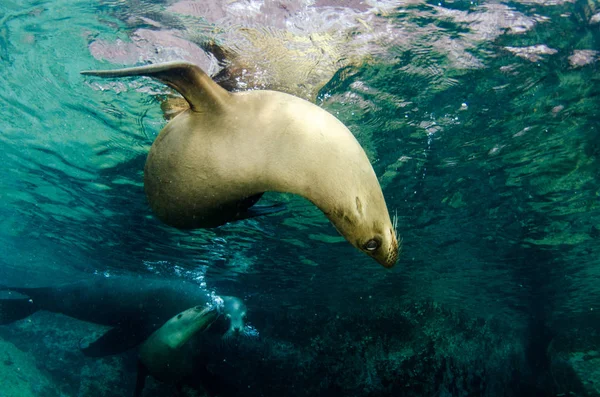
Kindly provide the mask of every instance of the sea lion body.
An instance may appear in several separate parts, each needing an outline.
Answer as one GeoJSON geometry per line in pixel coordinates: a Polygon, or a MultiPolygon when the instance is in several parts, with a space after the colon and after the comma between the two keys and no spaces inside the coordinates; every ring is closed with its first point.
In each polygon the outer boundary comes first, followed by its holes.
{"type": "Polygon", "coordinates": [[[173,118],[163,129],[151,147],[145,166],[144,185],[151,208],[163,222],[178,228],[216,227],[227,222],[251,216],[252,207],[265,191],[289,192],[303,196],[315,204],[351,244],[386,267],[393,267],[398,257],[399,248],[395,228],[391,221],[382,191],[374,171],[363,149],[349,130],[335,117],[312,103],[285,93],[265,90],[230,93],[219,86],[197,66],[183,61],[109,71],[87,71],[81,73],[105,77],[150,76],[159,79],[181,93],[191,107],[173,118]]]}
{"type": "MultiPolygon", "coordinates": [[[[189,354],[183,347],[196,333],[206,330],[218,318],[219,314],[216,308],[196,306],[176,315],[151,334],[149,338],[140,346],[139,355],[140,362],[145,368],[147,373],[159,380],[170,383],[177,383],[190,374],[193,367],[188,358],[189,354]]],[[[138,376],[146,376],[141,372],[138,376]]]]}
{"type": "MultiPolygon", "coordinates": [[[[213,302],[215,298],[200,286],[183,280],[168,280],[144,277],[114,276],[110,277],[96,277],[92,279],[51,287],[32,288],[10,287],[3,286],[0,289],[17,292],[28,297],[21,299],[0,299],[0,324],[6,324],[26,317],[38,310],[46,310],[63,314],[80,320],[113,327],[98,339],[81,350],[85,355],[99,357],[123,352],[138,345],[170,318],[188,308],[196,306],[204,306],[213,302]]],[[[229,319],[222,315],[215,324],[215,332],[226,333],[230,328],[229,319]]]]}
{"type": "MultiPolygon", "coordinates": [[[[232,215],[241,210],[246,200],[269,190],[282,191],[315,197],[326,214],[331,214],[347,205],[340,201],[342,197],[351,196],[353,200],[358,195],[351,192],[353,186],[342,183],[354,177],[354,167],[339,168],[338,163],[347,156],[357,162],[368,163],[366,155],[356,140],[338,120],[325,111],[297,97],[274,91],[251,91],[236,94],[225,111],[219,113],[186,111],[174,118],[161,132],[151,148],[146,163],[144,177],[145,188],[151,207],[163,222],[179,228],[196,228],[218,226],[231,220],[232,215]],[[269,121],[258,134],[251,130],[259,118],[269,121]],[[318,158],[319,162],[307,162],[306,158],[318,158]],[[326,184],[328,189],[319,189],[321,183],[326,184]],[[254,138],[248,139],[250,133],[254,138]]],[[[372,167],[359,168],[360,175],[355,178],[365,178],[375,183],[368,189],[377,194],[380,190],[372,167]]]]}

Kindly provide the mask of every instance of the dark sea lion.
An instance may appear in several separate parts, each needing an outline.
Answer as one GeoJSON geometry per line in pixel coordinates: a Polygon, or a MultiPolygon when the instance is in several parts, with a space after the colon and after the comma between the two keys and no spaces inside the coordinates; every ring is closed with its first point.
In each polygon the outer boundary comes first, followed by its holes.
{"type": "Polygon", "coordinates": [[[288,94],[266,90],[231,93],[222,88],[197,66],[186,62],[172,62],[163,64],[108,71],[86,71],[82,74],[106,77],[148,76],[159,79],[182,94],[190,107],[176,116],[164,127],[150,149],[145,166],[144,179],[145,190],[151,207],[160,220],[169,225],[180,228],[200,228],[213,227],[258,214],[253,206],[266,191],[288,192],[303,196],[315,204],[328,217],[339,232],[354,246],[388,268],[396,263],[399,251],[395,228],[390,218],[383,194],[374,171],[363,149],[353,135],[337,118],[310,102],[288,94]]]}
{"type": "MultiPolygon", "coordinates": [[[[12,291],[27,296],[27,298],[9,299],[0,299],[0,324],[7,324],[26,317],[38,310],[45,310],[60,313],[84,321],[114,327],[81,351],[86,355],[98,357],[123,352],[138,345],[170,318],[176,314],[190,307],[207,305],[220,298],[212,296],[198,285],[181,280],[166,280],[154,278],[118,276],[100,277],[54,287],[28,288],[0,286],[0,290],[12,291]]],[[[239,319],[244,320],[246,309],[242,304],[239,313],[234,312],[235,308],[231,306],[227,307],[229,316],[221,316],[211,329],[222,335],[236,331],[239,326],[239,319]],[[230,318],[236,318],[235,324],[231,322],[230,318]]],[[[237,299],[224,296],[223,299],[237,299]]]]}
{"type": "Polygon", "coordinates": [[[219,316],[218,307],[197,306],[179,313],[151,334],[149,338],[140,346],[138,364],[138,371],[134,397],[140,397],[144,388],[146,376],[150,375],[161,381],[181,386],[181,381],[191,374],[193,370],[193,363],[189,361],[190,354],[184,349],[187,342],[198,333],[207,330],[219,316]]]}
{"type": "Polygon", "coordinates": [[[138,372],[134,397],[141,397],[147,375],[151,375],[159,381],[174,385],[180,393],[184,386],[201,389],[210,395],[240,395],[236,384],[209,370],[208,365],[213,355],[218,355],[229,350],[256,338],[248,339],[252,334],[245,330],[246,307],[243,301],[238,298],[230,296],[223,296],[210,306],[196,306],[176,315],[158,329],[140,346],[138,358],[138,372]]]}

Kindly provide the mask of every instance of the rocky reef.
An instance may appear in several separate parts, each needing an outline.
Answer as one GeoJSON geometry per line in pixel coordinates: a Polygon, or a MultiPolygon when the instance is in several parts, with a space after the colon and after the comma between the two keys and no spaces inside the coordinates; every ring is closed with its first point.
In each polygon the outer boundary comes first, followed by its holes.
{"type": "MultiPolygon", "coordinates": [[[[470,318],[463,314],[447,310],[433,302],[415,302],[409,305],[389,304],[361,308],[343,313],[334,313],[321,308],[307,317],[305,310],[290,310],[277,313],[262,313],[255,310],[248,321],[255,317],[260,336],[249,336],[217,345],[202,346],[201,359],[211,373],[227,382],[235,390],[231,395],[241,392],[248,396],[272,395],[276,393],[287,396],[324,395],[365,396],[493,396],[544,395],[545,391],[531,381],[532,371],[527,359],[527,345],[522,329],[495,319],[470,318]]],[[[100,359],[84,357],[78,350],[80,340],[97,337],[104,329],[63,316],[41,312],[9,326],[0,327],[0,335],[7,346],[2,375],[6,383],[20,387],[26,383],[43,391],[30,395],[47,396],[131,396],[135,380],[135,352],[100,359]],[[20,374],[14,370],[21,366],[20,374]]],[[[169,394],[173,387],[150,380],[144,396],[169,394]]],[[[187,395],[198,395],[201,391],[189,389],[187,395]]],[[[28,394],[3,394],[7,396],[28,394]]]]}

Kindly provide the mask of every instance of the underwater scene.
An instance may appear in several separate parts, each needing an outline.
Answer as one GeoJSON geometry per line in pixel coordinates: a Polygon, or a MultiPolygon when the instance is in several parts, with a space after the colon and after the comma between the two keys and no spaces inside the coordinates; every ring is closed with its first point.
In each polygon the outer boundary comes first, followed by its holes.
{"type": "Polygon", "coordinates": [[[185,396],[600,396],[600,1],[588,0],[0,0],[0,397],[185,396]]]}

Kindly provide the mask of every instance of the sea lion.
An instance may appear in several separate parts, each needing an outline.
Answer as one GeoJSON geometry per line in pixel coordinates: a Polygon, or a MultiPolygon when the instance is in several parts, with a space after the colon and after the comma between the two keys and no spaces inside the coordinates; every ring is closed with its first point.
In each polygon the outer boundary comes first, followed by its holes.
{"type": "Polygon", "coordinates": [[[245,303],[239,298],[232,296],[222,296],[223,306],[223,314],[228,325],[227,329],[223,334],[224,338],[229,338],[242,333],[246,325],[247,313],[247,309],[245,303]]]}
{"type": "Polygon", "coordinates": [[[214,303],[208,306],[197,306],[181,312],[169,320],[152,334],[140,347],[138,358],[138,372],[134,397],[141,397],[147,375],[151,375],[160,381],[174,385],[180,390],[185,385],[203,389],[212,396],[218,391],[231,390],[232,388],[228,381],[207,370],[203,355],[210,354],[218,351],[232,339],[246,334],[246,307],[243,301],[236,297],[230,296],[225,296],[216,299],[214,303]],[[210,335],[206,334],[208,328],[210,335]]]}
{"type": "Polygon", "coordinates": [[[186,310],[176,315],[155,331],[150,336],[140,347],[138,358],[138,371],[134,397],[141,397],[145,382],[146,376],[150,375],[161,381],[175,384],[179,386],[181,381],[192,373],[193,364],[189,360],[189,354],[183,347],[194,335],[209,328],[219,315],[216,307],[197,306],[186,310]]]}
{"type": "MultiPolygon", "coordinates": [[[[171,317],[187,308],[200,305],[205,306],[221,299],[235,301],[235,297],[215,297],[197,285],[183,280],[168,280],[146,277],[113,276],[109,277],[99,277],[54,287],[28,288],[1,286],[0,290],[14,291],[28,298],[8,299],[0,299],[0,324],[7,324],[26,317],[38,310],[46,310],[60,313],[80,320],[113,327],[98,339],[81,350],[87,356],[99,357],[123,352],[138,345],[171,317]]],[[[241,321],[244,325],[246,309],[242,303],[240,306],[229,305],[224,307],[226,315],[220,316],[212,328],[220,336],[227,333],[236,333],[241,321]]]]}
{"type": "Polygon", "coordinates": [[[390,218],[383,194],[374,171],[363,149],[349,130],[334,116],[308,101],[278,91],[260,90],[231,93],[222,88],[197,66],[186,62],[171,62],[162,64],[107,71],[84,71],[83,74],[104,77],[147,76],[156,78],[178,91],[191,107],[173,118],[162,130],[154,142],[147,157],[144,174],[144,186],[152,211],[166,224],[179,228],[207,228],[255,215],[252,207],[266,191],[288,192],[303,196],[316,205],[330,220],[339,232],[354,246],[388,268],[396,263],[399,251],[395,228],[390,218]]]}

